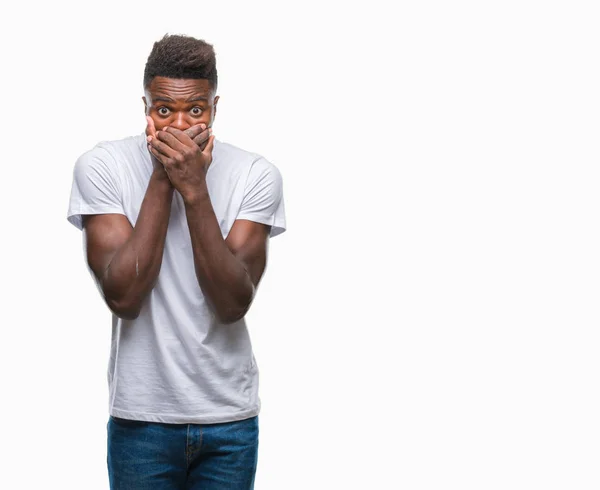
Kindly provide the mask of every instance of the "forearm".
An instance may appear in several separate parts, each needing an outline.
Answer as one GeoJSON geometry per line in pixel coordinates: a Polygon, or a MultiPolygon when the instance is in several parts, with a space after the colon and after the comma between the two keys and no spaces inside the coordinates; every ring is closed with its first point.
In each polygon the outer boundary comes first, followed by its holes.
{"type": "Polygon", "coordinates": [[[103,276],[102,287],[107,303],[115,313],[125,318],[135,318],[139,313],[143,301],[155,285],[161,266],[173,193],[173,188],[167,180],[160,178],[158,172],[154,171],[148,185],[136,223],[129,238],[118,250],[112,258],[103,276]]]}
{"type": "Polygon", "coordinates": [[[199,285],[222,323],[230,323],[243,317],[249,308],[254,296],[255,288],[243,263],[234,256],[223,239],[220,228],[206,189],[192,201],[185,201],[186,214],[192,242],[195,270],[199,285]]]}

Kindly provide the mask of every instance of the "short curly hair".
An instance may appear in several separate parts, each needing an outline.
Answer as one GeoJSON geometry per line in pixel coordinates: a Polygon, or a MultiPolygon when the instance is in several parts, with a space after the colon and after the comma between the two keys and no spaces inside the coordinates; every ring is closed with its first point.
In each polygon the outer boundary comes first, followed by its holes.
{"type": "Polygon", "coordinates": [[[207,79],[211,83],[213,90],[216,90],[218,82],[215,53],[212,45],[204,41],[188,36],[167,34],[160,40],[155,42],[146,64],[144,72],[144,88],[148,88],[153,78],[157,76],[182,79],[188,78],[195,79],[207,79]]]}

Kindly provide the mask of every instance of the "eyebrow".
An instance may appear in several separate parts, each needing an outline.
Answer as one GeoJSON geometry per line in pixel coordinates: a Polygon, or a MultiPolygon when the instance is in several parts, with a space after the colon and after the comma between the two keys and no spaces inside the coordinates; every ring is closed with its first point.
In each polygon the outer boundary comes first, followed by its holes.
{"type": "Polygon", "coordinates": [[[186,100],[186,102],[207,101],[209,99],[203,96],[197,96],[192,98],[186,100]]]}
{"type": "Polygon", "coordinates": [[[152,101],[157,101],[168,102],[172,103],[175,102],[175,101],[167,97],[163,97],[157,96],[159,97],[154,97],[153,96],[152,101]]]}
{"type": "MultiPolygon", "coordinates": [[[[153,101],[159,101],[171,103],[175,103],[176,102],[172,99],[164,96],[158,96],[153,98],[153,101]]],[[[208,101],[208,98],[207,98],[203,96],[196,96],[191,98],[190,98],[185,101],[186,103],[200,101],[208,101]]]]}

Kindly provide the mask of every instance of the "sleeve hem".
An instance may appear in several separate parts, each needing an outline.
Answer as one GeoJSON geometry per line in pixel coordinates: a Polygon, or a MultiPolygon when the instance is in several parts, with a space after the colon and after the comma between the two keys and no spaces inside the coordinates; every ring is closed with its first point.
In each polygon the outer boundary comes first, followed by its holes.
{"type": "Polygon", "coordinates": [[[70,212],[67,216],[67,220],[81,231],[83,228],[83,223],[82,216],[85,215],[108,214],[118,214],[125,215],[123,209],[118,207],[95,207],[93,208],[88,207],[84,208],[80,208],[78,212],[70,212]]]}
{"type": "Polygon", "coordinates": [[[270,238],[274,237],[286,231],[285,225],[279,222],[275,222],[274,216],[267,216],[259,214],[251,213],[240,213],[235,219],[244,219],[260,223],[271,226],[270,238]]]}

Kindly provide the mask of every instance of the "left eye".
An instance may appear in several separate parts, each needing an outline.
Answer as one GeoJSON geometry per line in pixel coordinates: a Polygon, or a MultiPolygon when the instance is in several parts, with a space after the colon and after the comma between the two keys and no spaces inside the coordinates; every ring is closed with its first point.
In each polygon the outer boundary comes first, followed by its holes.
{"type": "Polygon", "coordinates": [[[191,109],[191,113],[196,116],[198,116],[202,114],[202,109],[199,107],[195,107],[191,109]]]}

